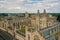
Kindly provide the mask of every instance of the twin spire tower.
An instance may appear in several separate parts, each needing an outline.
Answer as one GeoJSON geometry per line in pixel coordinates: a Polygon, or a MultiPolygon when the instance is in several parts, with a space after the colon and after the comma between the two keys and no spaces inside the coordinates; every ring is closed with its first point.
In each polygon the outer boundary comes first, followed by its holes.
{"type": "MultiPolygon", "coordinates": [[[[29,17],[27,10],[25,13],[25,18],[29,17]]],[[[40,14],[39,10],[37,10],[37,16],[41,15],[40,14]]],[[[46,10],[44,8],[44,14],[46,14],[46,10]]]]}
{"type": "MultiPolygon", "coordinates": [[[[36,22],[36,30],[39,30],[40,28],[40,22],[39,24],[40,16],[40,12],[41,11],[37,10],[37,15],[35,16],[36,22]]],[[[29,16],[29,15],[27,11],[25,13],[25,18],[27,18],[28,20],[29,16]]],[[[46,10],[44,8],[44,18],[46,14],[46,10]]],[[[31,19],[32,19],[32,18],[31,17],[31,19]]]]}

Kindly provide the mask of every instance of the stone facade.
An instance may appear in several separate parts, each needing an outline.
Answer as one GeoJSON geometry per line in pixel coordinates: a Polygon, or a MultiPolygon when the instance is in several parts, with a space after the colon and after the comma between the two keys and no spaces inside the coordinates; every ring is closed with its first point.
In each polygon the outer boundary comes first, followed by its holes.
{"type": "MultiPolygon", "coordinates": [[[[28,12],[25,13],[25,17],[22,18],[18,18],[17,16],[9,16],[10,19],[8,19],[8,17],[4,19],[3,17],[4,20],[0,21],[0,27],[2,27],[6,29],[8,32],[8,29],[12,30],[15,34],[17,30],[19,33],[20,31],[22,28],[22,27],[25,28],[25,33],[22,33],[23,37],[24,35],[24,40],[60,40],[60,33],[59,35],[60,31],[60,23],[56,20],[57,18],[56,17],[46,13],[46,12],[45,8],[43,14],[40,14],[39,10],[37,10],[37,14],[35,15],[33,15],[29,16],[28,12]]],[[[21,34],[20,33],[20,35],[21,35],[21,34]]],[[[21,36],[21,38],[22,38],[22,37],[21,36]]]]}
{"type": "MultiPolygon", "coordinates": [[[[31,15],[31,17],[27,18],[28,20],[30,20],[30,26],[28,25],[28,26],[26,26],[26,40],[60,40],[60,39],[58,38],[59,36],[58,35],[60,31],[59,31],[60,25],[59,25],[60,23],[56,20],[57,18],[56,17],[46,13],[46,10],[44,9],[44,13],[43,14],[40,14],[39,10],[38,10],[36,15],[31,15]],[[53,33],[52,33],[53,30],[53,33]],[[44,30],[44,31],[43,31],[44,30]],[[59,32],[58,31],[59,31],[59,32]]],[[[27,15],[26,15],[27,16],[27,15]]],[[[28,22],[28,21],[27,22],[28,22]]],[[[29,24],[29,23],[28,23],[29,24]]]]}

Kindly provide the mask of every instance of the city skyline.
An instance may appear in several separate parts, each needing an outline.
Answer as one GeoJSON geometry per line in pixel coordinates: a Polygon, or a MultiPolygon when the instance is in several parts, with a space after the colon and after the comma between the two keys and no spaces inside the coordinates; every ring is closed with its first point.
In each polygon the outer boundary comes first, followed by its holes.
{"type": "Polygon", "coordinates": [[[41,13],[42,13],[45,8],[47,11],[47,13],[60,13],[60,1],[58,0],[0,0],[0,13],[25,13],[25,11],[28,11],[30,13],[37,13],[35,12],[39,9],[41,13]]]}

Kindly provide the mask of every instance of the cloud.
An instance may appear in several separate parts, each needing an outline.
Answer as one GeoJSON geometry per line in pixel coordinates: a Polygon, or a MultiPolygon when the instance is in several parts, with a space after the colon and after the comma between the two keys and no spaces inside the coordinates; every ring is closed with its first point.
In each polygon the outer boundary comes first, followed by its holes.
{"type": "Polygon", "coordinates": [[[25,12],[27,10],[29,12],[36,12],[36,10],[40,9],[42,13],[43,9],[49,10],[46,12],[58,12],[60,11],[56,11],[56,10],[60,10],[59,6],[60,8],[60,1],[58,0],[1,0],[0,3],[0,10],[2,13],[3,11],[1,10],[6,10],[3,12],[13,12],[17,11],[15,12],[25,12]],[[51,11],[52,9],[53,11],[51,11]],[[54,10],[54,9],[55,9],[55,10],[54,10]],[[15,11],[14,11],[14,10],[15,10],[15,11]]]}
{"type": "Polygon", "coordinates": [[[12,9],[16,10],[20,10],[22,8],[20,7],[9,7],[8,10],[14,10],[12,9]]]}
{"type": "Polygon", "coordinates": [[[55,1],[59,1],[57,0],[46,0],[44,1],[50,2],[55,1]]]}

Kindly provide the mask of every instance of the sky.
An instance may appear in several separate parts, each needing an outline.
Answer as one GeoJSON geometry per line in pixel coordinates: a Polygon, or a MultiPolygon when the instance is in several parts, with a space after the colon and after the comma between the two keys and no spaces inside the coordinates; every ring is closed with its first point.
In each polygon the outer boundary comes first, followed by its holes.
{"type": "Polygon", "coordinates": [[[39,11],[40,9],[41,14],[45,8],[46,10],[46,12],[49,13],[60,13],[60,0],[0,0],[0,13],[25,13],[25,11],[29,12],[30,13],[36,13],[38,9],[39,11]]]}

